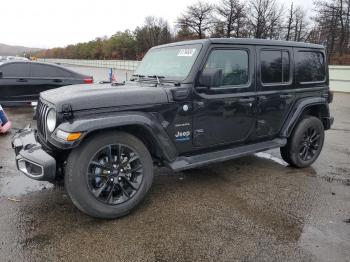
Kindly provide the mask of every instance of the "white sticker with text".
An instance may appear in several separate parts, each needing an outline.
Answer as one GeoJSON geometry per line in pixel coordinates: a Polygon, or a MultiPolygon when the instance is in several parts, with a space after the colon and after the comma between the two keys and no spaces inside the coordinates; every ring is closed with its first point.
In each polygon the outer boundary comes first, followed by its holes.
{"type": "Polygon", "coordinates": [[[195,54],[196,49],[180,49],[178,55],[176,56],[193,56],[194,52],[195,54]]]}

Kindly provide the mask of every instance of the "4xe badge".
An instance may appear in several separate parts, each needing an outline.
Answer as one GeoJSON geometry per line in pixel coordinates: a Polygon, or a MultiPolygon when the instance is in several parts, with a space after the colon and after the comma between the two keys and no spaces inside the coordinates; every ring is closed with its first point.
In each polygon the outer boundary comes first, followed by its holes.
{"type": "Polygon", "coordinates": [[[190,138],[191,132],[189,131],[178,131],[175,135],[175,139],[177,142],[181,142],[190,140],[190,138]]]}

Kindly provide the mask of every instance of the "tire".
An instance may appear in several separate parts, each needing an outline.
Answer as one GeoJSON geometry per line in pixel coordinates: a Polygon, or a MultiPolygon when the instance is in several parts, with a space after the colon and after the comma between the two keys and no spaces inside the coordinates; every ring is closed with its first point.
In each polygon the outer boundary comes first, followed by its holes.
{"type": "Polygon", "coordinates": [[[70,153],[67,162],[65,177],[65,188],[70,198],[76,207],[88,215],[93,217],[107,219],[117,218],[125,215],[132,211],[146,196],[153,182],[153,162],[150,153],[142,142],[137,138],[127,133],[121,132],[109,131],[89,137],[70,153]],[[139,165],[135,169],[133,165],[139,165]],[[103,169],[108,166],[110,169],[103,169]]]}
{"type": "Polygon", "coordinates": [[[300,121],[294,129],[291,135],[288,139],[286,146],[280,148],[280,152],[283,160],[290,164],[292,166],[300,168],[307,167],[314,163],[318,157],[322,149],[324,142],[324,128],[322,123],[319,118],[312,116],[306,116],[300,121]]]}

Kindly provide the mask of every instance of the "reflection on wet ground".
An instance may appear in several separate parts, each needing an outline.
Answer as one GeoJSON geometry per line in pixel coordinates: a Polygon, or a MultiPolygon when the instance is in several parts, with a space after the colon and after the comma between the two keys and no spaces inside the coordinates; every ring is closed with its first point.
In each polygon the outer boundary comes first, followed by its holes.
{"type": "MultiPolygon", "coordinates": [[[[78,261],[85,260],[94,261],[112,258],[117,261],[235,261],[350,261],[350,226],[347,222],[350,218],[350,188],[348,182],[350,178],[350,125],[348,121],[350,114],[350,107],[347,103],[350,95],[337,95],[332,106],[336,118],[335,129],[327,132],[325,147],[318,161],[311,167],[304,169],[295,169],[288,166],[282,161],[278,150],[258,153],[254,155],[181,173],[175,173],[165,168],[157,169],[154,184],[148,197],[132,214],[121,219],[104,221],[90,218],[81,213],[72,205],[63,188],[29,180],[17,172],[13,161],[14,156],[9,144],[10,136],[0,137],[0,236],[0,260],[9,261],[38,261],[57,260],[78,261]]],[[[15,123],[15,127],[21,127],[25,121],[30,121],[31,109],[17,109],[8,111],[9,116],[15,123]]]]}
{"type": "Polygon", "coordinates": [[[11,197],[16,196],[14,197],[25,195],[28,193],[52,188],[53,186],[52,184],[44,182],[39,182],[26,177],[18,176],[9,177],[5,176],[6,177],[1,177],[0,192],[0,197],[11,197]]]}

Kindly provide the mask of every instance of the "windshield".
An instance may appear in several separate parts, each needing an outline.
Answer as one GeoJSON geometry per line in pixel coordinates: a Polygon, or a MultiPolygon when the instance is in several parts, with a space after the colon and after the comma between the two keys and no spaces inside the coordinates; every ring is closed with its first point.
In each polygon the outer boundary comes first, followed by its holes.
{"type": "Polygon", "coordinates": [[[164,77],[171,80],[184,80],[188,75],[199,53],[201,48],[201,44],[194,44],[192,45],[188,45],[174,46],[161,48],[151,49],[146,55],[138,67],[135,73],[137,75],[148,77],[149,76],[159,76],[164,77]]]}

